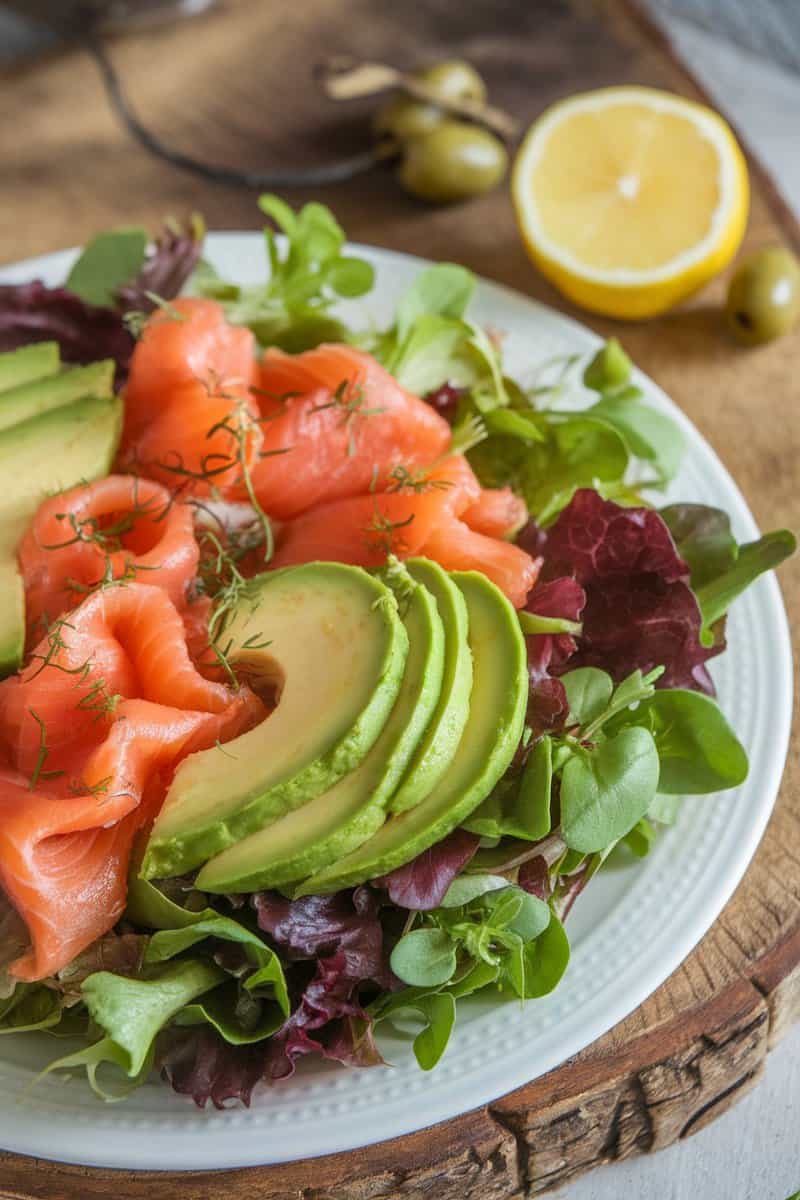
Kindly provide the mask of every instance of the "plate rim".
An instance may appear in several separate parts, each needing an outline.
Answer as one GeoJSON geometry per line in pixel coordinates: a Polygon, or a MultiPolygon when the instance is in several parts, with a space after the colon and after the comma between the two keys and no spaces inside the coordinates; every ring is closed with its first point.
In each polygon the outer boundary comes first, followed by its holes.
{"type": "MultiPolygon", "coordinates": [[[[35,1110],[31,1117],[32,1134],[19,1132],[7,1147],[10,1151],[56,1161],[107,1168],[136,1169],[144,1171],[220,1170],[251,1166],[271,1166],[373,1145],[460,1117],[551,1071],[619,1023],[653,993],[693,951],[738,887],[760,843],[775,806],[789,745],[793,698],[790,631],[779,584],[773,573],[758,582],[762,612],[770,617],[770,635],[780,654],[775,688],[781,729],[770,728],[774,738],[767,779],[760,777],[760,801],[737,848],[738,853],[706,890],[701,916],[690,922],[649,972],[609,1008],[610,1014],[586,1023],[582,1033],[565,1049],[545,1055],[533,1075],[523,1067],[502,1082],[483,1086],[466,1108],[461,1106],[421,1117],[413,1115],[389,1131],[347,1138],[321,1136],[312,1149],[272,1153],[265,1163],[263,1150],[258,1151],[259,1131],[255,1126],[245,1148],[225,1156],[226,1136],[233,1127],[221,1126],[211,1136],[213,1114],[197,1112],[195,1130],[203,1131],[207,1146],[190,1145],[182,1156],[142,1161],[141,1145],[123,1155],[96,1141],[91,1151],[70,1153],[68,1133],[61,1132],[62,1144],[50,1150],[44,1143],[55,1141],[55,1130],[37,1122],[35,1110]]],[[[698,449],[708,458],[738,506],[737,520],[751,536],[759,532],[755,519],[737,483],[702,432],[652,378],[637,368],[635,377],[645,384],[648,397],[670,412],[698,449]]],[[[476,301],[484,290],[499,293],[516,306],[532,308],[555,318],[567,334],[574,333],[580,342],[600,345],[603,339],[582,322],[516,289],[477,274],[476,301]]],[[[0,267],[0,283],[21,281],[40,271],[51,273],[66,266],[78,251],[73,247],[0,267]]],[[[433,261],[410,253],[349,241],[348,249],[372,257],[376,265],[398,259],[421,270],[433,261]]],[[[262,241],[258,230],[211,231],[207,242],[210,253],[242,239],[262,241]]],[[[135,1116],[126,1130],[116,1136],[138,1139],[135,1116]]],[[[0,1044],[0,1072],[4,1065],[0,1044]]],[[[104,1124],[99,1118],[88,1126],[104,1124]]],[[[187,1111],[180,1100],[180,1113],[187,1111]]],[[[3,1146],[8,1139],[0,1132],[3,1146]]]]}

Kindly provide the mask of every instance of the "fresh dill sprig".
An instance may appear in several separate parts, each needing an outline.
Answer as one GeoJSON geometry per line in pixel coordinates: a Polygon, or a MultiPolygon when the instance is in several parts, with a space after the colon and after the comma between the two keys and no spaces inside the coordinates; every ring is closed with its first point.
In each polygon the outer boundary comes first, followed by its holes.
{"type": "Polygon", "coordinates": [[[39,782],[63,776],[65,772],[61,770],[45,771],[43,769],[50,752],[47,742],[47,733],[44,721],[30,706],[27,711],[37,724],[39,729],[39,742],[36,759],[30,782],[30,790],[34,790],[39,782]]]}

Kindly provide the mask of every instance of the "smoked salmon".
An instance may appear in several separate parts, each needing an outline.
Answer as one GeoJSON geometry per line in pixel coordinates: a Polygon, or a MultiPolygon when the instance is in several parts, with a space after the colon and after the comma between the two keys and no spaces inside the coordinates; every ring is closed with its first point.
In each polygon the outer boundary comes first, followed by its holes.
{"type": "Polygon", "coordinates": [[[26,592],[26,612],[29,635],[41,635],[47,625],[80,602],[86,593],[101,582],[117,579],[135,580],[162,588],[177,607],[184,605],[189,585],[196,573],[199,551],[195,540],[193,510],[184,503],[176,502],[170,492],[156,482],[125,475],[111,475],[94,483],[82,485],[48,499],[41,506],[20,545],[18,555],[26,592]]]}
{"type": "Polygon", "coordinates": [[[149,795],[157,810],[172,768],[187,754],[233,737],[265,717],[263,705],[244,685],[237,690],[201,677],[188,656],[182,617],[165,591],[151,585],[116,584],[94,593],[47,632],[21,674],[0,684],[0,736],[10,755],[10,767],[0,774],[0,884],[28,927],[33,948],[10,968],[16,977],[30,981],[54,973],[114,924],[123,909],[131,843],[151,809],[142,799],[149,795]]]}
{"type": "Polygon", "coordinates": [[[518,532],[528,519],[528,511],[524,500],[515,494],[511,488],[506,487],[498,489],[483,489],[477,501],[462,513],[462,519],[472,530],[494,538],[508,539],[518,532]]]}
{"type": "Polygon", "coordinates": [[[266,352],[260,366],[255,395],[260,408],[262,441],[259,460],[250,474],[258,501],[267,514],[282,519],[291,518],[321,503],[387,489],[399,472],[429,465],[446,452],[451,438],[449,425],[428,404],[404,390],[372,356],[348,345],[323,345],[293,357],[273,348],[266,352]]]}
{"type": "Polygon", "coordinates": [[[128,383],[125,390],[125,423],[118,463],[121,470],[153,478],[185,493],[204,495],[214,490],[223,492],[234,487],[258,460],[261,442],[258,407],[250,389],[256,372],[255,341],[249,330],[227,324],[221,306],[212,301],[187,298],[179,299],[150,317],[132,356],[128,383]]]}

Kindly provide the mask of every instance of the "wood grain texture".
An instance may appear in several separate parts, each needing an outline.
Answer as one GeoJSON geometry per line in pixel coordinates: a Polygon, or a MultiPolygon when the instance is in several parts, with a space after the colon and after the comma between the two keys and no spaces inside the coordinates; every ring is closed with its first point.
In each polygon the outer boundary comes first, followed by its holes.
{"type": "MultiPolygon", "coordinates": [[[[564,1066],[485,1109],[398,1141],[304,1164],[203,1175],[142,1175],[57,1166],[0,1154],[1,1200],[180,1197],[189,1200],[371,1200],[388,1196],[412,1200],[511,1200],[540,1193],[606,1161],[660,1148],[704,1126],[756,1082],[768,1050],[800,1015],[800,756],[795,739],[778,805],[763,842],[738,891],[699,947],[653,996],[615,1029],[564,1066]]],[[[115,58],[145,117],[174,143],[231,164],[314,160],[359,148],[366,134],[369,108],[360,101],[340,110],[326,104],[310,82],[310,64],[325,53],[343,52],[384,59],[401,66],[454,53],[474,61],[489,82],[492,99],[530,122],[548,102],[578,90],[626,81],[653,84],[698,97],[698,88],[671,56],[661,37],[627,4],[596,0],[420,0],[412,6],[381,0],[309,0],[297,5],[229,0],[213,13],[157,35],[138,35],[114,45],[115,58]]],[[[761,525],[800,525],[800,407],[797,390],[800,334],[752,352],[731,347],[719,316],[726,279],[719,279],[686,307],[646,324],[626,325],[579,314],[537,275],[523,254],[505,190],[455,209],[430,210],[403,196],[388,173],[378,173],[323,192],[353,238],[437,258],[451,258],[581,319],[603,334],[620,335],[636,361],[667,390],[707,437],[739,481],[761,525]]],[[[157,222],[164,213],[201,209],[212,228],[256,228],[260,222],[251,194],[203,184],[157,163],[129,142],[110,116],[92,65],[76,50],[16,68],[2,79],[0,262],[59,248],[113,223],[157,222]]],[[[781,240],[800,248],[800,231],[766,177],[751,160],[754,187],[748,246],[781,240]]],[[[782,577],[791,623],[800,623],[800,567],[789,564],[782,577]]],[[[311,197],[295,191],[292,203],[311,197]]]]}

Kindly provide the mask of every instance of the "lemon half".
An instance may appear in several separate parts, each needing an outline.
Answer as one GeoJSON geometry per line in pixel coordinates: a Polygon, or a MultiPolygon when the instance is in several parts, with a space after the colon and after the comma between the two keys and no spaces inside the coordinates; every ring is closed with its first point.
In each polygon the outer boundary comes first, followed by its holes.
{"type": "Polygon", "coordinates": [[[532,125],[519,150],[513,171],[512,192],[523,240],[535,265],[566,295],[585,308],[611,316],[638,319],[664,312],[703,285],[733,259],[744,233],[749,205],[749,181],[744,157],[727,123],[712,110],[669,93],[643,87],[620,87],[584,93],[553,105],[532,125]]]}

